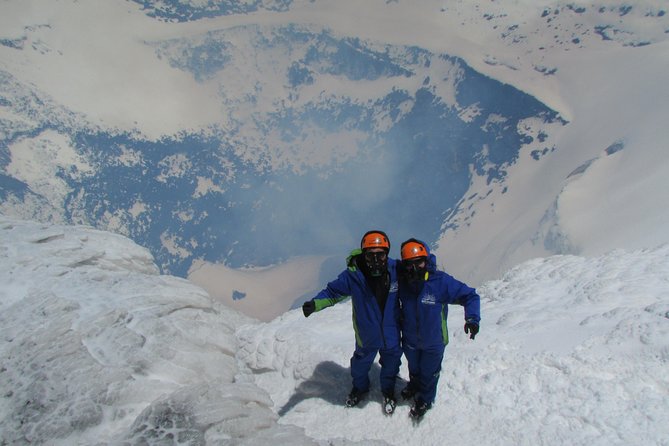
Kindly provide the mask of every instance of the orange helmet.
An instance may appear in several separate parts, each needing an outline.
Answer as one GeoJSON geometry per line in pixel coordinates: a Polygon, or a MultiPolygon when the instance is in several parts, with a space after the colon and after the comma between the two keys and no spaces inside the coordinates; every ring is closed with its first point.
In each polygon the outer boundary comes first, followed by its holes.
{"type": "Polygon", "coordinates": [[[382,248],[390,251],[390,243],[387,236],[384,232],[376,230],[368,231],[363,237],[361,241],[361,249],[374,248],[382,248]]]}
{"type": "Polygon", "coordinates": [[[401,256],[402,260],[407,260],[419,257],[428,257],[428,252],[425,246],[421,243],[414,240],[410,240],[402,244],[401,251],[401,256]]]}

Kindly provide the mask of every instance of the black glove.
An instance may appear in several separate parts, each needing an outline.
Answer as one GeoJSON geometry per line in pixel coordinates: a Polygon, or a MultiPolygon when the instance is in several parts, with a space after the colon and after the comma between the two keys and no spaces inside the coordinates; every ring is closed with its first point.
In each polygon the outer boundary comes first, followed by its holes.
{"type": "Polygon", "coordinates": [[[316,308],[315,303],[313,300],[309,300],[304,303],[302,307],[303,312],[305,317],[309,317],[315,310],[316,308]]]}
{"type": "Polygon", "coordinates": [[[470,339],[475,339],[476,334],[478,334],[479,330],[479,324],[475,322],[471,321],[469,321],[465,323],[464,328],[465,333],[469,333],[470,335],[470,339]]]}

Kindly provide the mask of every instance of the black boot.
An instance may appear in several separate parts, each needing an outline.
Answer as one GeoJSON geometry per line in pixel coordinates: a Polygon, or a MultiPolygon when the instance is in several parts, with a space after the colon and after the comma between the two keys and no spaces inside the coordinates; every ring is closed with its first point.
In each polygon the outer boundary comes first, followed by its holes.
{"type": "Polygon", "coordinates": [[[419,400],[415,402],[414,406],[411,409],[409,415],[415,421],[419,421],[431,407],[432,405],[419,400]]]}
{"type": "Polygon", "coordinates": [[[397,404],[397,401],[394,395],[394,394],[387,392],[389,393],[384,392],[383,407],[384,413],[388,415],[392,415],[393,414],[397,404]]]}
{"type": "Polygon", "coordinates": [[[345,403],[347,407],[353,407],[357,405],[366,395],[369,392],[365,391],[361,391],[354,387],[353,387],[347,398],[345,403]]]}

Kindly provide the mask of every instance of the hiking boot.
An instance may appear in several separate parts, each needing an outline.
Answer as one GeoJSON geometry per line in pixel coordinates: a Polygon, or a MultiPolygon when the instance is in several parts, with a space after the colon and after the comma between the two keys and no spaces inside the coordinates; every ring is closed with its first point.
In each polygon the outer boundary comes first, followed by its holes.
{"type": "Polygon", "coordinates": [[[407,400],[413,398],[417,392],[415,388],[410,384],[408,384],[401,392],[401,396],[403,400],[407,400]]]}
{"type": "Polygon", "coordinates": [[[345,403],[347,407],[353,407],[357,405],[365,396],[367,393],[367,391],[361,391],[354,387],[348,395],[345,403]]]}
{"type": "Polygon", "coordinates": [[[412,418],[417,421],[420,420],[431,407],[431,404],[426,403],[422,401],[417,401],[411,409],[409,415],[412,418]]]}
{"type": "Polygon", "coordinates": [[[384,413],[388,415],[392,415],[393,414],[397,404],[397,401],[393,394],[384,394],[383,407],[384,413]]]}

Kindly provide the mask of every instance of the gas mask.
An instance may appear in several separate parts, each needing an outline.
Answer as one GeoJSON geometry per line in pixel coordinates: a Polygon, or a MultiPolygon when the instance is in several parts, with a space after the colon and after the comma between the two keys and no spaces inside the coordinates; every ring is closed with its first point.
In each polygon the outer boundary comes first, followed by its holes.
{"type": "Polygon", "coordinates": [[[384,250],[373,251],[369,250],[365,250],[363,255],[366,266],[369,272],[372,277],[379,277],[386,273],[387,269],[388,261],[387,252],[384,250]]]}
{"type": "Polygon", "coordinates": [[[427,270],[427,263],[426,258],[422,257],[412,259],[404,260],[403,259],[402,264],[404,268],[407,280],[410,282],[414,282],[424,280],[425,274],[427,270]]]}

